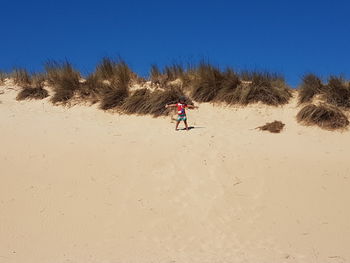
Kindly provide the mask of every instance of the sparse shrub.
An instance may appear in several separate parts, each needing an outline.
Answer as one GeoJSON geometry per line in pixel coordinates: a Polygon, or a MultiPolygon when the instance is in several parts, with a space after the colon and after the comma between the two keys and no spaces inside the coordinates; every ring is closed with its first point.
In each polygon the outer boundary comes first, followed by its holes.
{"type": "Polygon", "coordinates": [[[162,74],[158,66],[154,64],[152,66],[151,64],[150,77],[150,78],[152,82],[156,82],[157,81],[159,76],[162,75],[162,74]]]}
{"type": "Polygon", "coordinates": [[[112,81],[117,79],[121,81],[123,81],[127,79],[128,83],[131,79],[133,79],[137,78],[137,76],[121,58],[114,60],[110,58],[106,57],[104,58],[103,58],[101,62],[96,68],[95,72],[95,76],[101,79],[101,80],[105,80],[112,81]],[[124,78],[124,80],[121,79],[124,78]]]}
{"type": "Polygon", "coordinates": [[[223,75],[219,69],[213,66],[208,63],[202,62],[198,67],[196,71],[196,76],[192,84],[193,86],[191,96],[195,101],[202,102],[209,102],[214,100],[218,93],[221,87],[221,85],[224,79],[223,75]]]}
{"type": "Polygon", "coordinates": [[[276,121],[269,123],[267,123],[264,125],[256,128],[264,131],[268,131],[272,133],[280,133],[283,129],[285,125],[285,124],[280,121],[278,121],[274,120],[276,121]]]}
{"type": "Polygon", "coordinates": [[[103,80],[109,80],[113,79],[115,74],[115,69],[117,64],[118,63],[113,60],[110,58],[107,57],[103,58],[99,65],[98,64],[95,71],[95,75],[99,78],[103,80]]]}
{"type": "Polygon", "coordinates": [[[111,83],[110,85],[103,87],[106,89],[101,92],[101,100],[100,109],[106,110],[114,108],[118,106],[121,106],[124,101],[129,95],[129,84],[131,80],[132,76],[132,72],[128,66],[124,61],[120,61],[114,65],[113,71],[113,75],[109,75],[111,83]]]}
{"type": "Polygon", "coordinates": [[[8,74],[3,71],[0,70],[0,84],[3,84],[5,82],[5,78],[6,79],[8,74]]]}
{"type": "Polygon", "coordinates": [[[334,106],[323,103],[317,106],[313,104],[310,104],[302,108],[297,115],[297,121],[305,125],[316,125],[324,129],[332,130],[337,129],[341,129],[345,128],[349,125],[349,121],[345,114],[338,108],[334,106]]]}
{"type": "Polygon", "coordinates": [[[246,71],[238,75],[231,69],[222,72],[217,68],[207,63],[201,63],[198,67],[195,80],[193,82],[193,87],[191,95],[194,100],[201,102],[209,102],[214,101],[225,102],[229,104],[239,104],[246,105],[250,103],[254,103],[261,102],[268,105],[273,105],[275,106],[287,103],[292,96],[290,89],[285,82],[284,78],[276,74],[256,72],[255,71],[251,72],[246,71]]]}
{"type": "Polygon", "coordinates": [[[153,65],[151,66],[150,77],[152,83],[158,85],[163,88],[167,86],[169,86],[169,82],[174,82],[172,81],[180,80],[183,84],[188,82],[189,81],[187,73],[183,66],[179,64],[174,63],[174,64],[165,67],[163,71],[160,70],[157,65],[153,65]]]}
{"type": "Polygon", "coordinates": [[[167,81],[173,81],[177,79],[183,79],[181,78],[185,75],[185,71],[182,65],[174,63],[170,66],[166,66],[164,69],[164,72],[167,78],[167,81]]]}
{"type": "Polygon", "coordinates": [[[79,81],[80,77],[80,73],[75,69],[73,67],[71,63],[67,61],[62,62],[58,62],[52,60],[45,63],[46,76],[48,81],[50,85],[54,85],[61,81],[63,79],[74,79],[79,81]]]}
{"type": "MultiPolygon", "coordinates": [[[[231,91],[227,93],[227,98],[224,100],[229,103],[235,103],[245,105],[253,103],[261,102],[265,104],[274,106],[286,104],[292,96],[289,88],[282,77],[276,74],[265,73],[255,72],[250,72],[246,71],[241,73],[241,80],[239,83],[234,77],[233,80],[237,87],[231,89],[231,91]]],[[[221,95],[221,99],[225,97],[225,95],[221,95]]]]}
{"type": "Polygon", "coordinates": [[[316,95],[321,93],[323,89],[323,85],[321,79],[315,75],[313,74],[308,74],[304,76],[302,80],[302,84],[300,85],[299,90],[298,99],[300,104],[310,102],[314,97],[316,95]]]}
{"type": "Polygon", "coordinates": [[[92,74],[87,77],[86,81],[80,84],[79,88],[76,92],[78,97],[83,100],[88,101],[93,104],[97,102],[105,91],[109,89],[109,88],[108,84],[104,83],[99,77],[94,74],[92,74]]]}
{"type": "Polygon", "coordinates": [[[232,69],[228,68],[224,73],[223,71],[223,80],[222,80],[220,89],[219,89],[215,98],[216,101],[221,101],[225,102],[229,104],[233,104],[238,102],[238,94],[236,91],[237,87],[241,84],[239,77],[232,69]]]}
{"type": "Polygon", "coordinates": [[[31,80],[32,86],[39,87],[37,86],[43,87],[45,83],[47,76],[46,78],[46,74],[42,73],[34,73],[33,75],[32,73],[31,80]]]}
{"type": "Polygon", "coordinates": [[[68,61],[61,63],[53,61],[50,61],[46,63],[45,67],[47,75],[47,79],[49,83],[53,88],[54,94],[51,99],[54,104],[58,103],[62,103],[64,104],[68,102],[74,95],[75,91],[79,89],[80,85],[80,73],[74,69],[72,65],[68,61]]]}
{"type": "Polygon", "coordinates": [[[324,97],[325,101],[331,104],[339,107],[350,108],[350,85],[341,77],[331,76],[328,81],[327,87],[324,90],[324,97]]]}
{"type": "Polygon", "coordinates": [[[22,86],[26,86],[31,84],[31,77],[27,70],[23,68],[15,68],[11,74],[11,76],[13,79],[15,84],[18,85],[22,86]]]}
{"type": "Polygon", "coordinates": [[[167,80],[167,76],[161,72],[161,71],[157,65],[153,65],[151,66],[150,75],[150,79],[152,84],[155,84],[161,86],[159,87],[164,87],[166,84],[167,80]]]}
{"type": "Polygon", "coordinates": [[[121,109],[124,113],[131,114],[141,114],[139,115],[147,114],[150,107],[149,106],[150,101],[151,93],[147,88],[143,88],[143,89],[136,90],[132,95],[127,98],[126,99],[121,107],[121,109]]]}
{"type": "Polygon", "coordinates": [[[41,86],[36,86],[32,87],[30,86],[26,86],[25,88],[24,86],[17,96],[16,99],[17,100],[33,99],[40,100],[45,98],[49,96],[48,91],[46,90],[41,86]]]}
{"type": "Polygon", "coordinates": [[[103,110],[107,110],[112,109],[118,106],[121,106],[125,99],[128,97],[129,93],[129,89],[128,82],[127,83],[125,79],[123,80],[114,80],[110,85],[106,86],[104,90],[102,91],[101,98],[100,108],[103,110]]]}

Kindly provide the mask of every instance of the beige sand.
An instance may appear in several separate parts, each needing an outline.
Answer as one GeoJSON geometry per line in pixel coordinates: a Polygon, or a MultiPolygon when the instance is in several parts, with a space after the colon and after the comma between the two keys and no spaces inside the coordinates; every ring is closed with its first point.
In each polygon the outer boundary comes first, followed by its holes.
{"type": "Polygon", "coordinates": [[[323,262],[350,262],[350,132],[332,132],[298,125],[295,120],[297,109],[295,102],[279,108],[256,105],[243,108],[230,108],[201,104],[199,109],[189,112],[189,123],[199,128],[176,132],[169,118],[127,116],[105,113],[93,107],[76,106],[72,108],[54,107],[47,100],[18,102],[14,100],[17,92],[7,87],[0,87],[0,99],[0,263],[51,263],[74,262],[81,263],[148,262],[323,262]],[[253,129],[273,120],[280,120],[287,125],[281,134],[272,134],[253,129]]]}

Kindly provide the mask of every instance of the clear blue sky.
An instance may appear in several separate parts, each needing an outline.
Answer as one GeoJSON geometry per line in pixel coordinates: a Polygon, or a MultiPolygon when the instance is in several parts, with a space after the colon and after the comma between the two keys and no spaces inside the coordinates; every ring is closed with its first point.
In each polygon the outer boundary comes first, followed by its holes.
{"type": "Polygon", "coordinates": [[[194,62],[204,58],[222,67],[230,65],[238,69],[264,69],[283,73],[291,85],[295,86],[305,72],[313,72],[326,76],[330,74],[343,74],[350,78],[350,2],[345,0],[321,1],[308,0],[238,1],[186,1],[182,0],[172,1],[139,1],[135,0],[121,1],[79,1],[69,0],[11,1],[1,2],[0,23],[0,69],[10,70],[14,66],[22,66],[32,70],[41,70],[43,63],[48,59],[62,60],[66,58],[84,73],[92,70],[101,57],[119,55],[123,57],[137,73],[144,75],[148,73],[150,64],[156,63],[161,66],[175,61],[194,62]]]}

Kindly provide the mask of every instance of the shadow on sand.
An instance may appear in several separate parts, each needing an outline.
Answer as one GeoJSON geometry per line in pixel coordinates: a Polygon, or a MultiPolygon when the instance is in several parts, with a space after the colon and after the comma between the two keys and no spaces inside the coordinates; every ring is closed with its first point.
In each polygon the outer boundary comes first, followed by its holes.
{"type": "MultiPolygon", "coordinates": [[[[189,125],[188,130],[197,129],[205,128],[206,127],[202,127],[196,126],[198,127],[193,126],[190,126],[189,125]]],[[[181,130],[186,130],[186,128],[180,128],[182,129],[178,129],[181,130]]]]}

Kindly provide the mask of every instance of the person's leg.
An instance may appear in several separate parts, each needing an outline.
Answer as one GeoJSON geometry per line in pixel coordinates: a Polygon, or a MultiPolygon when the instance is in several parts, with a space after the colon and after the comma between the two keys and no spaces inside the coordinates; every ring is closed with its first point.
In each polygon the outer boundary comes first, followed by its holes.
{"type": "Polygon", "coordinates": [[[178,128],[179,125],[180,121],[180,120],[177,120],[176,125],[175,131],[176,130],[177,132],[178,128]]]}
{"type": "Polygon", "coordinates": [[[184,121],[185,127],[188,132],[189,128],[188,130],[187,120],[185,118],[184,121]]]}

